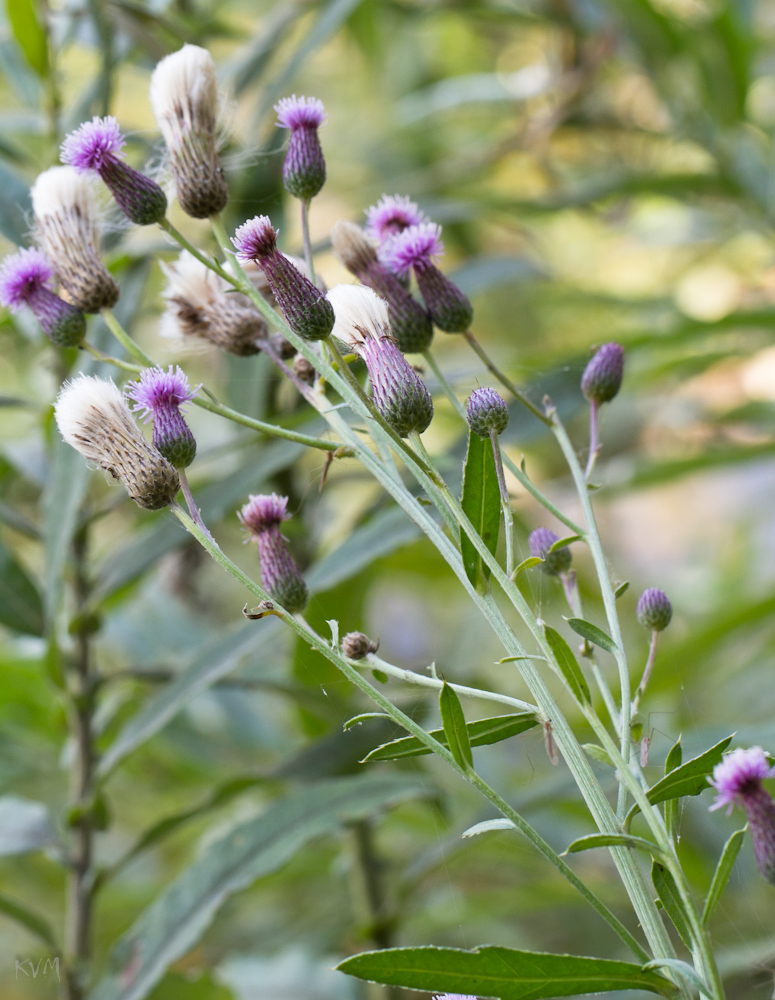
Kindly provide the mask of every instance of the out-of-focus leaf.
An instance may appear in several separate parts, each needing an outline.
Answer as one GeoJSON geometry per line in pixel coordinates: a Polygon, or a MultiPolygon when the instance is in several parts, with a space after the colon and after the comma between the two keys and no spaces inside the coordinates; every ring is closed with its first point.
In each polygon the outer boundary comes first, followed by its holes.
{"type": "Polygon", "coordinates": [[[43,603],[34,583],[8,549],[0,542],[0,623],[15,631],[38,636],[43,635],[44,625],[43,603]]]}
{"type": "MultiPolygon", "coordinates": [[[[493,744],[524,732],[538,725],[536,718],[530,713],[520,713],[511,715],[498,716],[467,723],[469,745],[474,747],[493,744]]],[[[398,739],[372,750],[364,761],[401,759],[429,754],[431,751],[414,736],[398,739]]],[[[443,745],[449,746],[444,729],[431,730],[430,735],[443,745]]]]}
{"type": "Polygon", "coordinates": [[[259,816],[240,822],[212,844],[160,895],[123,936],[111,952],[108,970],[90,994],[90,1000],[143,1000],[171,964],[194,947],[226,899],[285,864],[312,839],[339,829],[343,824],[355,822],[399,802],[429,793],[429,786],[410,776],[382,775],[342,779],[304,788],[273,804],[259,816]]]}
{"type": "Polygon", "coordinates": [[[640,989],[668,996],[674,990],[671,983],[652,972],[643,972],[639,965],[589,957],[521,951],[500,947],[482,946],[472,951],[431,947],[385,949],[353,956],[337,966],[340,971],[370,981],[431,992],[453,992],[467,995],[496,996],[503,1000],[536,1000],[590,993],[640,989]]]}
{"type": "Polygon", "coordinates": [[[590,693],[588,685],[575,656],[569,645],[561,635],[549,625],[544,625],[544,631],[547,642],[553,653],[563,676],[577,700],[582,704],[590,704],[590,693]]]}
{"type": "Polygon", "coordinates": [[[682,940],[687,947],[692,948],[692,940],[682,900],[674,879],[666,867],[655,860],[652,865],[652,880],[660,901],[682,940]]]}
{"type": "Polygon", "coordinates": [[[484,833],[507,830],[513,830],[517,829],[512,821],[505,818],[498,818],[478,823],[464,831],[461,835],[461,838],[470,838],[484,833]]]}
{"type": "Polygon", "coordinates": [[[31,201],[28,187],[24,181],[13,171],[0,161],[0,233],[12,242],[19,245],[23,242],[24,236],[29,227],[27,219],[31,210],[31,201]]]}
{"type": "Polygon", "coordinates": [[[518,257],[478,257],[459,267],[451,274],[451,280],[469,296],[481,295],[493,288],[519,281],[546,276],[538,267],[526,258],[518,257]]]}
{"type": "Polygon", "coordinates": [[[159,983],[149,996],[149,1000],[206,1000],[234,1000],[235,996],[226,986],[216,983],[209,974],[191,976],[176,972],[168,972],[159,983]]]}
{"type": "Polygon", "coordinates": [[[718,903],[725,888],[742,845],[747,827],[733,833],[725,844],[715,870],[705,903],[702,916],[703,923],[707,925],[718,903]]]}
{"type": "Polygon", "coordinates": [[[613,767],[614,765],[607,751],[601,746],[597,744],[584,743],[582,747],[586,754],[594,759],[613,767]]]}
{"type": "Polygon", "coordinates": [[[53,948],[57,948],[57,942],[53,931],[48,922],[42,917],[28,908],[25,904],[0,894],[0,912],[24,927],[39,939],[53,948]]]}
{"type": "Polygon", "coordinates": [[[53,843],[55,838],[48,807],[42,803],[11,796],[5,796],[0,799],[0,856],[23,854],[37,851],[53,843]]]}
{"type": "Polygon", "coordinates": [[[463,710],[457,693],[445,681],[440,693],[439,704],[440,711],[446,743],[456,762],[463,768],[470,768],[473,764],[470,740],[463,710]]]}
{"type": "Polygon", "coordinates": [[[586,620],[579,618],[569,618],[567,621],[569,626],[581,637],[613,654],[617,651],[617,647],[613,640],[601,629],[586,620]]]}
{"type": "Polygon", "coordinates": [[[510,74],[484,73],[455,75],[405,97],[398,106],[399,119],[408,125],[440,112],[465,105],[507,101],[512,102],[533,98],[547,91],[553,83],[553,74],[548,65],[542,63],[524,67],[510,74]]]}
{"type": "Polygon", "coordinates": [[[42,77],[46,75],[48,68],[48,47],[46,35],[37,18],[34,0],[7,0],[6,4],[8,17],[13,33],[28,62],[37,73],[42,77]]]}
{"type": "MultiPolygon", "coordinates": [[[[483,438],[473,432],[469,432],[467,453],[465,462],[461,506],[490,552],[494,554],[497,548],[501,513],[499,487],[492,444],[489,438],[483,438]]],[[[489,576],[489,570],[467,535],[461,531],[461,551],[467,578],[478,589],[483,589],[489,576]]]]}
{"type": "Polygon", "coordinates": [[[90,472],[83,456],[60,438],[57,432],[52,439],[53,458],[50,476],[46,486],[43,503],[47,577],[46,577],[45,600],[47,619],[52,622],[57,612],[64,586],[64,575],[70,548],[77,523],[79,508],[85,494],[90,472]]]}
{"type": "Polygon", "coordinates": [[[239,96],[248,86],[260,79],[273,54],[294,23],[303,14],[303,8],[300,4],[287,3],[276,5],[262,22],[260,31],[256,37],[248,46],[244,53],[235,57],[233,67],[227,66],[223,70],[231,79],[235,95],[239,96]]]}

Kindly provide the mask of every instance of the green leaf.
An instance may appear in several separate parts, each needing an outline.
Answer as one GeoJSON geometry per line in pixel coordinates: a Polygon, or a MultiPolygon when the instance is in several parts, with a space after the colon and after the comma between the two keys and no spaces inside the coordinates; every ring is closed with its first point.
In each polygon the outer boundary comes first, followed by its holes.
{"type": "Polygon", "coordinates": [[[582,747],[586,754],[596,760],[609,766],[614,767],[613,763],[608,752],[601,746],[597,744],[583,744],[582,747]]]}
{"type": "Polygon", "coordinates": [[[644,971],[654,969],[663,968],[672,969],[697,988],[708,996],[712,996],[712,991],[707,985],[694,968],[686,962],[678,959],[664,958],[658,958],[647,963],[642,967],[644,971]]]}
{"type": "Polygon", "coordinates": [[[709,787],[706,779],[721,760],[724,751],[732,740],[733,735],[721,741],[702,754],[671,770],[658,782],[648,790],[647,795],[651,804],[685,796],[696,796],[709,787]]]}
{"type": "Polygon", "coordinates": [[[8,795],[0,798],[0,856],[16,855],[38,851],[54,842],[55,838],[48,807],[43,803],[8,795]]]}
{"type": "Polygon", "coordinates": [[[366,712],[351,718],[343,724],[343,731],[347,731],[353,727],[361,724],[365,721],[372,719],[389,719],[390,717],[386,713],[376,712],[366,712]]]}
{"type": "Polygon", "coordinates": [[[688,948],[692,949],[692,940],[682,901],[677,887],[672,875],[665,866],[655,860],[652,865],[652,880],[660,901],[682,940],[688,948]]]}
{"type": "Polygon", "coordinates": [[[613,654],[617,651],[617,645],[604,631],[586,620],[578,618],[569,618],[567,621],[569,626],[578,634],[583,638],[613,654]]]}
{"type": "Polygon", "coordinates": [[[53,931],[48,922],[25,905],[0,893],[0,912],[25,927],[34,935],[54,949],[58,947],[53,931]]]}
{"type": "Polygon", "coordinates": [[[653,855],[660,852],[659,847],[647,839],[627,834],[609,834],[599,833],[585,836],[574,840],[566,850],[565,854],[577,853],[596,848],[614,846],[622,846],[645,851],[653,855]]]}
{"type": "MultiPolygon", "coordinates": [[[[475,721],[467,724],[468,739],[471,747],[475,747],[494,744],[526,731],[539,724],[532,713],[519,713],[511,715],[499,716],[475,721]]],[[[370,752],[364,761],[401,759],[429,754],[431,751],[415,736],[400,738],[376,748],[370,752]]],[[[444,745],[448,746],[446,735],[444,729],[431,730],[430,735],[444,745]]]]}
{"type": "Polygon", "coordinates": [[[747,826],[732,834],[725,844],[715,870],[709,891],[706,899],[702,916],[703,923],[707,925],[714,910],[720,899],[725,888],[742,845],[747,826]]]}
{"type": "Polygon", "coordinates": [[[512,572],[512,578],[515,578],[527,570],[541,564],[544,560],[540,557],[536,556],[529,556],[520,563],[518,565],[512,572]]]}
{"type": "Polygon", "coordinates": [[[411,776],[379,775],[328,781],[300,789],[270,806],[260,815],[240,822],[206,848],[195,861],[147,908],[113,948],[106,973],[89,995],[89,1000],[143,1000],[173,962],[193,949],[225,900],[264,876],[276,871],[314,838],[334,832],[344,824],[356,822],[400,801],[428,793],[429,787],[411,776]]]}
{"type": "Polygon", "coordinates": [[[614,596],[617,601],[622,595],[623,596],[630,586],[629,581],[625,581],[617,586],[614,592],[614,596]]]}
{"type": "Polygon", "coordinates": [[[48,67],[48,48],[46,35],[37,18],[34,0],[7,0],[6,5],[9,21],[14,35],[30,66],[43,78],[47,73],[48,67]]]}
{"type": "Polygon", "coordinates": [[[347,959],[337,967],[341,971],[365,980],[435,993],[450,992],[512,1000],[537,1000],[608,991],[640,989],[669,996],[674,988],[667,980],[634,964],[589,957],[521,951],[495,946],[482,946],[472,951],[437,947],[394,948],[360,954],[347,959]]]}
{"type": "Polygon", "coordinates": [[[544,633],[548,644],[557,661],[559,668],[577,700],[583,704],[589,704],[591,699],[588,685],[574,654],[565,639],[554,629],[548,625],[544,625],[544,633]]]}
{"type": "Polygon", "coordinates": [[[64,586],[65,569],[77,523],[79,509],[88,485],[89,469],[82,455],[60,438],[56,432],[53,437],[53,456],[51,472],[46,485],[43,502],[47,576],[46,577],[45,600],[47,617],[51,622],[59,609],[64,586]]]}
{"type": "Polygon", "coordinates": [[[44,615],[42,599],[35,585],[22,567],[7,548],[0,542],[0,623],[15,631],[40,637],[44,630],[44,615]]]}
{"type": "Polygon", "coordinates": [[[678,739],[670,749],[666,757],[664,770],[666,775],[681,765],[682,761],[682,749],[681,738],[680,735],[678,739]]]}
{"type": "MultiPolygon", "coordinates": [[[[677,837],[680,815],[680,799],[669,799],[665,805],[665,821],[668,834],[674,839],[677,837]]],[[[669,750],[665,762],[665,775],[682,765],[682,754],[681,737],[675,743],[669,750]]]]}
{"type": "Polygon", "coordinates": [[[470,838],[485,833],[506,830],[513,830],[518,829],[512,821],[505,818],[497,818],[478,823],[467,829],[461,834],[461,838],[470,838]]]}
{"type": "MultiPolygon", "coordinates": [[[[497,547],[501,515],[501,502],[492,444],[489,438],[482,438],[473,432],[469,432],[467,453],[465,462],[461,506],[490,552],[494,554],[497,547]]],[[[489,575],[489,570],[465,532],[461,531],[461,552],[467,577],[472,584],[480,590],[484,589],[489,575]]]]}
{"type": "Polygon", "coordinates": [[[445,681],[440,693],[439,706],[446,743],[456,762],[464,769],[472,767],[473,760],[468,731],[461,703],[457,694],[445,681]]]}
{"type": "Polygon", "coordinates": [[[576,541],[580,540],[582,536],[575,534],[559,539],[553,543],[548,551],[551,553],[556,551],[561,548],[565,547],[576,541]]]}

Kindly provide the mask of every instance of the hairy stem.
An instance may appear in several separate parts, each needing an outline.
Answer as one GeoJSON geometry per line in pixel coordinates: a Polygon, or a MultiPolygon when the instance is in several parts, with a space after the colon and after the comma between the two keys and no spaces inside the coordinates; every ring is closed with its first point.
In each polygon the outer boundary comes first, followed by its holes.
{"type": "Polygon", "coordinates": [[[490,438],[493,450],[504,521],[504,530],[506,546],[506,573],[510,579],[513,575],[515,563],[514,554],[514,531],[513,516],[509,494],[506,485],[501,454],[497,433],[493,428],[490,432],[490,438]]]}
{"type": "Polygon", "coordinates": [[[489,356],[469,329],[463,336],[494,377],[524,406],[538,419],[543,423],[548,425],[549,421],[545,414],[520,390],[513,383],[492,361],[489,356]]]}
{"type": "Polygon", "coordinates": [[[314,261],[311,246],[309,223],[309,217],[310,199],[301,199],[301,219],[303,244],[305,259],[312,283],[316,284],[314,261]]]}

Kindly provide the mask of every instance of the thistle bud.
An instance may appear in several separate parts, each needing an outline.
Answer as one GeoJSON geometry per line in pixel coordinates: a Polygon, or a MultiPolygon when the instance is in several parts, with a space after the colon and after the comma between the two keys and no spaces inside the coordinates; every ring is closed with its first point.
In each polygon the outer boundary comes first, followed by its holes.
{"type": "Polygon", "coordinates": [[[377,251],[360,228],[351,222],[341,220],[332,228],[331,237],[334,251],[352,274],[387,301],[391,331],[403,353],[420,353],[429,347],[433,336],[433,326],[429,315],[396,276],[378,260],[377,251]]]}
{"type": "Polygon", "coordinates": [[[294,358],[292,369],[295,375],[304,382],[308,384],[313,384],[317,374],[316,370],[312,364],[301,354],[296,354],[294,358]]]}
{"type": "Polygon", "coordinates": [[[31,190],[37,240],[54,266],[61,285],[66,289],[73,305],[87,313],[97,313],[103,308],[113,308],[119,297],[119,287],[107,269],[99,253],[99,212],[91,179],[69,166],[51,167],[38,176],[31,190]]]}
{"type": "Polygon", "coordinates": [[[181,412],[181,406],[194,398],[199,388],[191,390],[187,377],[179,367],[170,366],[167,373],[160,368],[149,368],[142,371],[137,382],[129,383],[125,389],[126,396],[134,402],[132,409],[146,422],[153,418],[153,445],[175,468],[184,468],[191,464],[196,454],[196,441],[181,412]]]}
{"type": "Polygon", "coordinates": [[[624,366],[624,350],[619,344],[611,342],[600,347],[587,365],[583,374],[581,382],[581,387],[584,394],[589,401],[596,404],[601,404],[612,400],[618,393],[622,382],[624,366]]]}
{"type": "Polygon", "coordinates": [[[771,766],[762,748],[757,746],[746,750],[739,748],[727,755],[715,767],[709,782],[717,791],[717,797],[710,811],[728,806],[728,815],[736,804],[744,809],[751,832],[756,863],[759,872],[770,884],[775,885],[775,801],[762,785],[764,779],[775,776],[775,767],[771,766]]]}
{"type": "Polygon", "coordinates": [[[412,431],[423,432],[429,425],[433,416],[433,402],[426,386],[406,360],[391,336],[387,303],[369,288],[353,285],[338,285],[328,293],[337,319],[332,333],[364,359],[371,380],[375,407],[384,419],[400,436],[405,437],[412,431]]]}
{"type": "Polygon", "coordinates": [[[441,236],[441,227],[431,222],[425,222],[409,227],[384,242],[380,248],[379,258],[390,270],[401,276],[407,276],[412,269],[421,294],[433,321],[442,330],[449,333],[464,333],[469,329],[473,316],[473,307],[466,295],[445,275],[434,264],[434,258],[444,252],[441,236]]]}
{"type": "Polygon", "coordinates": [[[660,588],[649,588],[643,592],[637,603],[636,610],[636,616],[639,623],[646,629],[653,632],[663,631],[670,623],[673,612],[672,604],[666,594],[660,588]]]}
{"type": "Polygon", "coordinates": [[[221,212],[228,202],[228,190],[216,148],[219,100],[215,66],[210,53],[197,45],[186,44],[179,50],[161,60],[151,76],[150,98],[153,111],[166,145],[178,200],[184,212],[195,218],[202,219],[221,212]]]}
{"type": "Polygon", "coordinates": [[[290,552],[286,541],[279,529],[280,524],[289,518],[287,511],[288,498],[274,494],[268,495],[250,495],[248,503],[244,505],[238,515],[248,534],[247,540],[253,539],[257,543],[263,586],[270,596],[291,613],[300,612],[306,605],[308,598],[307,587],[290,552]]]}
{"type": "Polygon", "coordinates": [[[368,655],[376,652],[378,648],[378,643],[373,642],[367,635],[361,632],[353,632],[345,635],[342,641],[342,651],[345,656],[350,659],[357,660],[363,659],[368,655]]]}
{"type": "Polygon", "coordinates": [[[544,527],[539,527],[530,534],[528,541],[530,551],[532,556],[540,558],[544,560],[540,568],[549,575],[556,576],[567,572],[571,566],[572,558],[571,549],[567,546],[562,546],[554,551],[550,551],[551,547],[559,540],[559,536],[549,529],[544,527]]]}
{"type": "Polygon", "coordinates": [[[47,337],[58,347],[74,347],[82,342],[86,330],[85,313],[58,296],[49,286],[54,273],[52,265],[38,249],[23,249],[17,253],[6,258],[0,270],[0,303],[16,313],[25,304],[35,315],[47,337]]]}
{"type": "Polygon", "coordinates": [[[323,293],[284,255],[277,249],[277,233],[267,216],[257,216],[240,226],[232,239],[237,251],[236,257],[242,262],[253,261],[262,269],[272,292],[289,325],[298,336],[311,341],[324,339],[330,334],[334,324],[333,309],[323,293]]]}
{"type": "Polygon", "coordinates": [[[205,341],[238,356],[246,356],[258,353],[261,340],[267,337],[268,329],[266,322],[247,297],[232,290],[232,286],[185,250],[174,263],[160,263],[168,282],[163,294],[166,303],[159,334],[170,339],[183,339],[194,338],[205,341]]]}
{"type": "Polygon", "coordinates": [[[326,177],[326,168],[317,129],[325,123],[327,117],[321,100],[293,95],[278,102],[274,108],[278,115],[277,127],[290,129],[291,136],[283,168],[283,182],[287,191],[300,200],[307,201],[317,195],[324,185],[326,177]]]}
{"type": "Polygon", "coordinates": [[[427,221],[425,215],[420,210],[417,204],[413,202],[406,196],[397,195],[391,196],[384,194],[378,203],[366,210],[367,220],[367,233],[378,246],[409,227],[427,221]]]}
{"type": "Polygon", "coordinates": [[[159,222],[165,215],[167,204],[166,195],[157,183],[133,168],[118,156],[126,142],[114,117],[108,116],[104,118],[95,117],[67,136],[61,147],[61,162],[71,165],[80,172],[95,171],[110,190],[117,203],[125,215],[136,224],[145,225],[159,222]]]}
{"type": "Polygon", "coordinates": [[[470,428],[473,432],[482,437],[489,437],[492,430],[499,436],[505,429],[509,420],[509,412],[507,404],[497,392],[490,388],[478,388],[472,392],[467,405],[467,417],[470,428]]]}
{"type": "Polygon", "coordinates": [[[153,510],[165,507],[173,501],[179,489],[178,475],[172,465],[145,439],[135,423],[124,397],[113,382],[96,377],[82,375],[63,385],[55,405],[56,421],[63,439],[88,459],[95,462],[123,484],[131,498],[141,507],[153,510]]]}

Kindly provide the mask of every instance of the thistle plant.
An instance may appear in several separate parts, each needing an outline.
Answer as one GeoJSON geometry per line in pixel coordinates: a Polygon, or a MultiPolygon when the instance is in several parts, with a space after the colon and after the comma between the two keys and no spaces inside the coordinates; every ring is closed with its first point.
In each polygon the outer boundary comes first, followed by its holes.
{"type": "MultiPolygon", "coordinates": [[[[423,990],[442,1000],[475,1000],[476,996],[545,998],[637,990],[678,1000],[724,1000],[726,993],[709,926],[744,834],[723,852],[709,887],[688,864],[676,829],[681,800],[716,788],[714,808],[741,806],[746,813],[758,871],[775,884],[775,803],[764,784],[775,768],[759,746],[726,753],[731,736],[683,764],[679,739],[668,756],[665,774],[653,781],[633,752],[643,733],[636,718],[659,666],[657,637],[671,621],[673,607],[661,588],[646,589],[633,611],[621,612],[588,478],[600,451],[598,407],[614,401],[622,384],[624,350],[613,342],[597,350],[576,391],[591,407],[590,440],[572,437],[549,397],[540,406],[495,367],[472,333],[472,302],[439,266],[442,230],[405,196],[385,197],[368,212],[367,230],[339,222],[332,233],[333,247],[358,283],[319,288],[309,232],[310,203],[327,180],[318,130],[327,117],[318,99],[288,97],[277,103],[278,124],[291,132],[282,174],[285,190],[297,200],[306,261],[300,267],[280,249],[279,231],[265,214],[239,224],[230,243],[220,213],[229,196],[215,148],[215,86],[212,59],[190,45],[162,61],[153,76],[152,103],[169,155],[178,198],[186,214],[209,221],[213,236],[184,237],[169,220],[163,190],[120,158],[124,139],[114,117],[94,118],[65,139],[62,158],[76,170],[97,172],[133,224],[158,225],[179,247],[178,259],[161,261],[166,278],[162,332],[198,340],[255,379],[252,356],[263,353],[261,375],[295,386],[292,415],[307,421],[301,430],[278,418],[264,421],[221,404],[206,385],[193,389],[183,365],[160,366],[110,311],[117,296],[86,208],[80,250],[69,258],[61,249],[74,235],[72,206],[87,195],[68,173],[68,196],[51,208],[50,171],[38,178],[35,211],[39,236],[52,261],[33,248],[8,257],[0,274],[0,298],[12,308],[29,305],[57,351],[78,345],[125,383],[81,373],[63,382],[53,409],[61,440],[119,481],[142,511],[163,511],[165,530],[182,526],[213,563],[211,580],[222,580],[244,597],[247,624],[235,605],[246,648],[263,648],[281,633],[337,676],[362,711],[345,725],[390,724],[390,736],[375,738],[360,764],[364,777],[340,777],[244,821],[204,849],[203,857],[123,935],[107,962],[93,962],[95,903],[119,871],[169,829],[162,821],[117,860],[103,862],[101,837],[110,820],[103,793],[109,777],[139,744],[157,733],[196,693],[227,674],[244,649],[234,637],[223,668],[205,658],[196,671],[170,680],[168,689],[117,732],[100,729],[112,710],[89,638],[98,624],[84,541],[102,509],[91,508],[74,522],[77,612],[68,624],[64,600],[50,613],[51,646],[65,651],[57,680],[71,725],[74,782],[61,855],[69,878],[64,989],[68,1000],[142,1000],[170,966],[193,948],[223,900],[291,856],[294,841],[344,827],[352,832],[369,891],[372,949],[343,960],[340,972],[389,987],[423,990]],[[198,502],[185,470],[204,462],[182,410],[195,405],[235,425],[324,457],[321,490],[331,467],[357,469],[396,518],[420,532],[499,647],[502,684],[478,688],[381,659],[378,644],[350,623],[323,617],[331,631],[321,634],[303,615],[326,610],[325,593],[310,603],[314,574],[303,575],[280,528],[287,519],[291,492],[251,493],[247,466],[241,495],[198,502]],[[588,907],[606,957],[483,945],[463,951],[428,940],[398,948],[375,877],[380,867],[369,832],[380,811],[405,797],[434,794],[409,771],[370,774],[376,763],[432,755],[478,796],[485,817],[463,835],[518,834],[588,907]],[[541,833],[482,763],[487,746],[531,732],[543,736],[551,762],[565,768],[577,791],[574,807],[590,831],[567,845],[541,833]],[[514,398],[508,402],[493,387],[477,387],[464,405],[429,351],[432,327],[464,336],[480,360],[514,398]],[[544,445],[564,461],[576,495],[565,511],[533,472],[510,456],[515,409],[545,435],[544,445]],[[450,402],[458,440],[466,445],[461,489],[424,379],[404,355],[425,352],[450,402]],[[632,910],[623,918],[600,896],[572,855],[593,849],[607,852],[632,910]],[[517,495],[507,470],[567,535],[540,524],[529,535],[513,516],[517,495]],[[648,659],[635,693],[622,616],[650,632],[648,659]],[[215,523],[226,507],[234,530],[237,517],[259,557],[231,557],[228,530],[215,523]],[[400,684],[438,699],[436,729],[402,699],[400,684]],[[108,354],[83,312],[100,311],[124,355],[108,354]],[[536,595],[559,577],[572,615],[564,618],[536,595]],[[584,610],[581,590],[600,599],[603,616],[584,610]],[[501,714],[473,719],[474,705],[497,703],[501,714]],[[132,411],[154,424],[148,442],[132,411]],[[56,276],[73,304],[53,290],[56,276]],[[578,458],[589,447],[586,471],[578,458]],[[188,510],[175,500],[182,488],[188,510]]],[[[239,779],[269,784],[280,772],[239,779]]],[[[179,826],[204,810],[189,809],[179,826]]]]}

